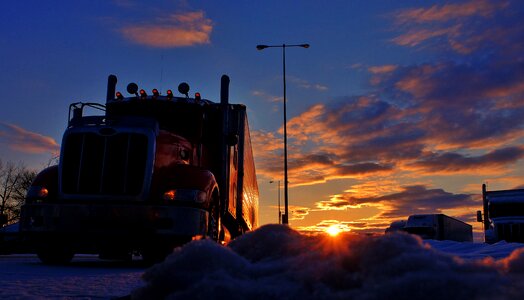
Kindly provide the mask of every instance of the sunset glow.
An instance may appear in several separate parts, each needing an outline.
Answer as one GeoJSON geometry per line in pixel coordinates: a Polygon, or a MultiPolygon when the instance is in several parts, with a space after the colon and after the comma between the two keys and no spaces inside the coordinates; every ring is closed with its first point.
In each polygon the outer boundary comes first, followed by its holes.
{"type": "Polygon", "coordinates": [[[332,225],[326,229],[326,233],[333,237],[338,235],[341,231],[340,227],[337,225],[332,225]]]}

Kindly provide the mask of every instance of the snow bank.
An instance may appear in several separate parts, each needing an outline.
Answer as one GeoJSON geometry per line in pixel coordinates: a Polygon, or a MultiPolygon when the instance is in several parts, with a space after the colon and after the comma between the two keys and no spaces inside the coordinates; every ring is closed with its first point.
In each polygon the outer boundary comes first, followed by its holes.
{"type": "Polygon", "coordinates": [[[373,237],[353,235],[340,235],[335,238],[327,236],[305,236],[283,225],[266,225],[233,241],[226,248],[207,240],[196,241],[179,248],[162,263],[154,266],[144,273],[145,286],[135,290],[132,294],[133,299],[156,299],[168,297],[175,299],[382,299],[515,299],[524,297],[524,249],[518,249],[506,258],[498,260],[491,258],[468,260],[436,250],[416,237],[401,233],[373,237]]]}

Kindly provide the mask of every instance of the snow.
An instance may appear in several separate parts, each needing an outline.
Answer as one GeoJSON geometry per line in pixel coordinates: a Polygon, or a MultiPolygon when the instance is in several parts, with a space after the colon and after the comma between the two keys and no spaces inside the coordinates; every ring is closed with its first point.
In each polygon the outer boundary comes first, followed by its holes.
{"type": "Polygon", "coordinates": [[[382,236],[340,235],[334,238],[327,236],[306,236],[280,225],[268,225],[236,239],[226,248],[207,240],[193,242],[174,251],[164,263],[153,266],[144,273],[145,285],[131,292],[134,299],[157,299],[169,297],[173,299],[313,299],[516,299],[523,297],[524,245],[504,243],[489,245],[482,244],[432,241],[426,242],[417,237],[403,233],[388,234],[382,236]]]}
{"type": "Polygon", "coordinates": [[[524,297],[524,244],[500,242],[492,245],[478,243],[443,241],[424,241],[417,237],[403,233],[396,233],[379,236],[367,236],[352,234],[340,234],[334,238],[327,235],[310,236],[301,234],[283,225],[266,225],[253,232],[241,236],[225,247],[208,240],[194,241],[174,251],[165,261],[150,268],[145,268],[135,261],[130,264],[100,261],[93,255],[77,255],[70,266],[47,266],[40,264],[35,255],[20,255],[0,256],[0,298],[31,299],[37,298],[68,299],[72,298],[91,299],[108,299],[129,295],[134,299],[159,299],[168,297],[174,299],[387,299],[517,299],[524,297]]]}

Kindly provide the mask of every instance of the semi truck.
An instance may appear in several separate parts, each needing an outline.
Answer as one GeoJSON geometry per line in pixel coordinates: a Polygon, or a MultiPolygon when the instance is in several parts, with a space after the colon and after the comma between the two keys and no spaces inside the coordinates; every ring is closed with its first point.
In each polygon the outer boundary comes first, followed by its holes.
{"type": "Polygon", "coordinates": [[[223,75],[221,79],[220,103],[201,98],[200,92],[189,97],[189,85],[183,82],[177,87],[182,96],[175,96],[171,89],[163,95],[155,88],[149,94],[135,83],[127,85],[128,98],[116,91],[117,77],[111,74],[108,78],[106,103],[77,102],[70,105],[68,124],[63,136],[58,164],[46,168],[37,175],[28,191],[21,213],[20,231],[24,238],[34,246],[41,261],[50,264],[68,263],[76,253],[95,253],[102,259],[131,259],[133,255],[140,255],[148,262],[162,261],[175,247],[195,239],[208,238],[222,244],[258,226],[258,189],[245,104],[229,104],[229,76],[223,75]]]}
{"type": "Polygon", "coordinates": [[[486,184],[482,184],[483,211],[483,216],[481,211],[477,211],[477,221],[482,222],[484,229],[486,243],[494,243],[500,241],[515,242],[524,243],[524,189],[500,190],[487,191],[486,184]]]}
{"type": "Polygon", "coordinates": [[[403,231],[417,235],[424,239],[443,240],[447,240],[463,242],[473,242],[472,226],[464,222],[444,214],[420,214],[418,215],[413,215],[409,216],[405,226],[402,229],[403,231]]]}

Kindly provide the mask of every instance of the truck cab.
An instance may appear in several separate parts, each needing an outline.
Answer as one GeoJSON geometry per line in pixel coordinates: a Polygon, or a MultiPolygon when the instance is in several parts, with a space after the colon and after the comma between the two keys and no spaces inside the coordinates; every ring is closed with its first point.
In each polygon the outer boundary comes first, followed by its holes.
{"type": "Polygon", "coordinates": [[[485,234],[485,241],[488,243],[494,243],[503,240],[509,242],[524,242],[524,189],[501,190],[491,191],[487,191],[487,187],[484,183],[482,188],[484,215],[483,219],[481,210],[477,212],[477,221],[482,222],[484,226],[485,234]]]}
{"type": "Polygon", "coordinates": [[[68,124],[63,136],[59,164],[45,169],[37,176],[29,190],[22,210],[20,231],[33,243],[41,260],[46,263],[62,263],[70,261],[75,253],[98,253],[102,259],[129,259],[132,253],[139,253],[148,261],[160,261],[175,247],[194,239],[207,238],[223,243],[257,226],[258,194],[245,106],[228,103],[228,76],[222,78],[221,103],[216,103],[202,98],[197,92],[193,98],[188,96],[189,86],[184,82],[178,87],[183,97],[175,97],[170,89],[162,96],[155,88],[150,95],[133,83],[126,88],[131,96],[126,98],[119,92],[115,92],[117,79],[112,74],[108,79],[108,90],[105,104],[76,102],[70,105],[68,124]],[[85,115],[86,108],[100,110],[102,115],[85,115]]]}

